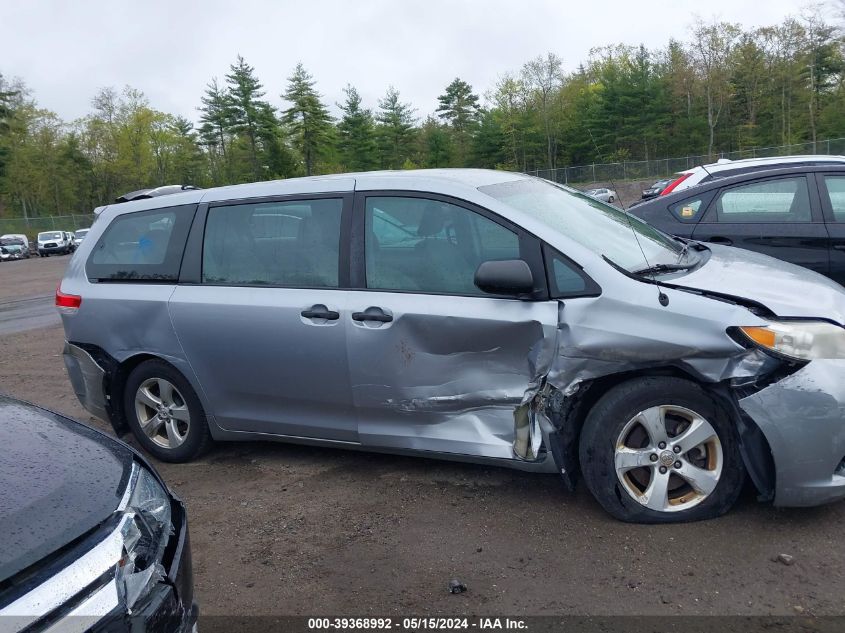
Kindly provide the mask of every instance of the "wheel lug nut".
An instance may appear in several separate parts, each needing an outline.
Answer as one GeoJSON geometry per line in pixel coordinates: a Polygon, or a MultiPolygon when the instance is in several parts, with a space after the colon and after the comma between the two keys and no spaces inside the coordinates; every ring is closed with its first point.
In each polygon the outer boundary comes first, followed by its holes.
{"type": "Polygon", "coordinates": [[[673,447],[673,450],[676,454],[681,452],[681,447],[676,445],[676,446],[673,447]]]}
{"type": "Polygon", "coordinates": [[[661,466],[659,469],[659,471],[661,474],[665,474],[667,472],[667,468],[665,466],[661,466]]]}
{"type": "Polygon", "coordinates": [[[679,469],[682,467],[682,463],[679,461],[675,461],[674,466],[675,469],[679,469]]]}
{"type": "Polygon", "coordinates": [[[657,454],[652,454],[650,455],[650,459],[652,462],[656,462],[658,459],[658,458],[657,454]]]}
{"type": "Polygon", "coordinates": [[[666,447],[666,442],[661,442],[663,441],[659,442],[658,447],[661,449],[665,449],[666,447]]]}

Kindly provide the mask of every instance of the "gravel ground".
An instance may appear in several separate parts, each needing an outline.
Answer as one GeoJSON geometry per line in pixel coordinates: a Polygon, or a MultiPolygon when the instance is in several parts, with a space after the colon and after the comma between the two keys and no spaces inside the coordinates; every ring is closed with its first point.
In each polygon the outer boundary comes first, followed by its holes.
{"type": "MultiPolygon", "coordinates": [[[[810,509],[779,510],[757,503],[748,489],[730,515],[713,521],[677,526],[625,525],[607,517],[582,486],[573,494],[566,492],[555,476],[540,476],[487,467],[272,443],[220,444],[197,462],[184,465],[159,464],[163,476],[186,503],[189,514],[197,598],[203,614],[236,615],[456,615],[460,614],[579,615],[645,614],[654,615],[840,615],[845,613],[845,550],[842,537],[845,503],[810,509]],[[449,595],[446,584],[457,577],[469,587],[467,593],[449,595]],[[795,557],[792,565],[771,560],[783,552],[795,557]]],[[[73,395],[61,360],[62,328],[50,327],[0,337],[0,391],[38,403],[106,430],[108,425],[87,415],[73,395]]],[[[68,258],[51,258],[0,265],[0,301],[52,292],[68,258]]]]}

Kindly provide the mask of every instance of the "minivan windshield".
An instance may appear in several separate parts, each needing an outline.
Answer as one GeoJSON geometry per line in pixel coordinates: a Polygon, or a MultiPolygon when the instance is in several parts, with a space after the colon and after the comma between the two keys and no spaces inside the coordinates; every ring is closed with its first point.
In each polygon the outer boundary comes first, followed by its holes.
{"type": "Polygon", "coordinates": [[[633,216],[610,205],[605,204],[577,191],[538,179],[523,179],[479,187],[479,191],[530,216],[563,234],[599,255],[604,256],[618,266],[632,272],[660,264],[676,264],[684,252],[682,244],[633,216]]]}
{"type": "Polygon", "coordinates": [[[38,234],[38,238],[40,241],[51,240],[58,240],[62,239],[62,232],[43,232],[38,234]]]}

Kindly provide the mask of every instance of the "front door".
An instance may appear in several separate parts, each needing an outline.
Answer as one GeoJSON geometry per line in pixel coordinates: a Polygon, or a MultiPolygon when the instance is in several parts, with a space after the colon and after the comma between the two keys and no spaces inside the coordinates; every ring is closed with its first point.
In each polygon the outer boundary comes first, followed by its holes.
{"type": "Polygon", "coordinates": [[[339,259],[343,213],[351,213],[349,198],[336,197],[215,206],[209,208],[203,237],[201,283],[177,286],[169,304],[174,327],[211,406],[210,413],[223,429],[300,437],[357,442],[357,432],[349,381],[346,347],[346,291],[340,288],[344,272],[339,259]]]}
{"type": "Polygon", "coordinates": [[[486,295],[474,285],[474,274],[481,261],[522,258],[535,265],[540,259],[538,242],[481,209],[431,196],[357,194],[355,223],[365,249],[358,284],[367,289],[349,292],[350,319],[347,337],[353,400],[358,414],[358,431],[361,445],[486,457],[513,458],[514,414],[533,376],[529,358],[546,342],[553,341],[558,317],[558,303],[545,298],[544,273],[533,266],[538,284],[538,300],[528,301],[486,295]]]}

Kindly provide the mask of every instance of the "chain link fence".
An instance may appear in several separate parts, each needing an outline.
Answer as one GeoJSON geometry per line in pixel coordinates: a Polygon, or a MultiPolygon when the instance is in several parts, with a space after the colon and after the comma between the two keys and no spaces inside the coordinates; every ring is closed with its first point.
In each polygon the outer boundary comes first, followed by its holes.
{"type": "Polygon", "coordinates": [[[74,215],[51,216],[32,218],[0,218],[0,235],[11,234],[26,234],[32,243],[39,232],[56,230],[71,231],[90,227],[94,220],[94,214],[72,214],[74,215]]]}
{"type": "Polygon", "coordinates": [[[704,164],[712,163],[719,159],[737,160],[741,159],[809,154],[828,155],[845,155],[845,138],[837,138],[805,143],[725,152],[713,156],[705,155],[659,159],[644,161],[629,161],[613,163],[601,163],[552,169],[530,171],[529,174],[563,184],[658,179],[704,164]]]}

